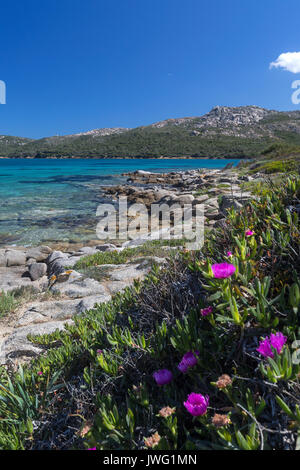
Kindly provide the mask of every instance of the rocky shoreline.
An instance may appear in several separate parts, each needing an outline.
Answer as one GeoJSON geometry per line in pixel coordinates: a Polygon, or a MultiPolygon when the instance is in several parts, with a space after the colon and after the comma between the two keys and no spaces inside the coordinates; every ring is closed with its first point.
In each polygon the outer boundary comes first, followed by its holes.
{"type": "MultiPolygon", "coordinates": [[[[138,257],[128,262],[120,264],[105,264],[97,267],[101,274],[100,279],[75,270],[74,267],[81,258],[101,252],[122,252],[125,248],[138,246],[150,239],[142,234],[139,239],[128,242],[100,243],[95,246],[86,246],[73,250],[59,251],[47,246],[26,248],[7,247],[0,249],[0,294],[22,290],[26,299],[26,292],[30,292],[29,298],[13,311],[0,319],[0,364],[16,364],[43,352],[26,338],[30,334],[38,335],[63,329],[66,323],[72,323],[72,318],[99,303],[107,302],[115,294],[131,284],[137,279],[142,280],[150,270],[153,264],[163,265],[165,257],[138,257]]],[[[222,225],[229,207],[240,208],[251,197],[251,193],[242,191],[241,184],[246,181],[250,181],[253,177],[240,175],[228,165],[222,170],[193,170],[160,174],[140,171],[123,175],[127,177],[127,184],[107,187],[101,189],[115,201],[121,196],[126,196],[129,204],[142,203],[148,208],[154,203],[171,205],[175,203],[196,205],[205,204],[205,226],[209,229],[222,225]]],[[[165,247],[166,257],[170,247],[165,247]]]]}

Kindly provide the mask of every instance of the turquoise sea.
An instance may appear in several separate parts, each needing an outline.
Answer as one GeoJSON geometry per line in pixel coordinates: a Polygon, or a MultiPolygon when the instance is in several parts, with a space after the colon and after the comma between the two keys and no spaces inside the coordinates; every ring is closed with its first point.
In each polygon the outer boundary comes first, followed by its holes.
{"type": "Polygon", "coordinates": [[[63,242],[80,242],[96,239],[95,230],[97,220],[95,216],[97,205],[104,200],[101,187],[127,181],[125,177],[120,177],[121,173],[133,171],[138,169],[156,172],[164,172],[202,168],[221,168],[230,162],[237,164],[239,160],[185,159],[60,159],[55,160],[39,159],[0,159],[0,246],[9,244],[24,245],[63,242]]]}

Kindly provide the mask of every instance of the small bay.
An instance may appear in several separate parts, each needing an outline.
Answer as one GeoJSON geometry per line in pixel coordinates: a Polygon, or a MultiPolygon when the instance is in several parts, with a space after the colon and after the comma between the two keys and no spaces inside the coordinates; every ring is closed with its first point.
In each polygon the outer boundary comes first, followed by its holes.
{"type": "Polygon", "coordinates": [[[182,171],[203,168],[207,169],[222,168],[228,163],[237,164],[239,160],[221,159],[143,159],[0,159],[0,246],[9,244],[24,245],[36,245],[44,243],[75,242],[73,243],[85,242],[96,238],[95,228],[97,223],[96,214],[96,209],[99,203],[104,202],[100,187],[126,182],[127,177],[121,177],[122,173],[140,170],[159,172],[182,171]]]}

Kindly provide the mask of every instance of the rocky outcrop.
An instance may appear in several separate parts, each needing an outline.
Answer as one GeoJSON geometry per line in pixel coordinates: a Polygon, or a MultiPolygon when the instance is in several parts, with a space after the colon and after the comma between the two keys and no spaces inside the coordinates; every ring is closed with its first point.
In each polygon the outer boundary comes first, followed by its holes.
{"type": "MultiPolygon", "coordinates": [[[[49,289],[53,296],[53,300],[43,301],[35,301],[23,306],[12,316],[10,329],[4,328],[1,336],[1,322],[0,326],[0,364],[13,363],[18,363],[42,353],[42,348],[35,345],[28,340],[27,336],[44,334],[63,329],[65,323],[72,323],[72,318],[92,308],[97,304],[108,302],[114,294],[129,286],[137,279],[142,279],[149,271],[153,263],[162,264],[164,259],[150,257],[136,262],[117,265],[102,265],[98,267],[99,273],[105,273],[101,282],[73,270],[63,270],[62,264],[55,265],[60,259],[67,265],[69,259],[74,258],[78,259],[91,251],[84,248],[75,253],[52,252],[45,263],[34,263],[29,266],[30,277],[22,278],[22,283],[19,276],[26,267],[0,268],[5,270],[6,290],[11,290],[18,287],[35,287],[35,292],[42,292],[49,289]],[[49,274],[49,278],[45,276],[35,281],[30,280],[46,270],[49,274]],[[51,274],[55,266],[56,275],[51,274]]],[[[113,244],[99,245],[99,251],[112,250],[113,244]]]]}
{"type": "Polygon", "coordinates": [[[0,349],[0,364],[17,363],[21,360],[24,361],[25,358],[31,358],[42,353],[43,349],[28,340],[28,335],[39,335],[52,333],[56,330],[60,330],[64,329],[66,323],[71,321],[53,321],[55,322],[50,322],[38,324],[31,324],[27,326],[16,328],[13,331],[2,343],[0,349]]]}
{"type": "MultiPolygon", "coordinates": [[[[119,292],[137,280],[142,280],[150,270],[153,263],[161,267],[166,259],[150,256],[117,265],[110,264],[94,266],[92,272],[77,271],[73,268],[82,257],[102,252],[121,251],[127,248],[137,247],[150,240],[157,239],[158,233],[140,233],[139,238],[126,241],[120,246],[110,243],[100,244],[94,247],[83,247],[73,251],[58,251],[45,246],[30,248],[9,248],[0,250],[0,291],[13,291],[20,288],[29,289],[36,294],[37,298],[20,307],[10,318],[10,325],[2,328],[0,323],[0,363],[19,362],[42,353],[42,348],[30,342],[26,336],[53,332],[57,329],[63,329],[66,322],[71,324],[74,317],[99,304],[109,301],[115,293],[119,292]],[[49,300],[42,300],[41,294],[48,292],[49,300]]],[[[222,227],[228,208],[233,207],[238,209],[252,198],[250,193],[241,192],[240,183],[246,180],[237,175],[232,169],[222,172],[215,170],[206,172],[198,170],[161,174],[139,171],[127,175],[130,183],[108,188],[107,192],[116,199],[121,195],[128,195],[129,205],[142,201],[149,209],[152,202],[170,205],[176,204],[180,208],[189,204],[193,215],[196,206],[203,203],[205,210],[205,222],[208,229],[217,226],[222,227]]],[[[171,229],[160,227],[161,233],[171,229]]]]}

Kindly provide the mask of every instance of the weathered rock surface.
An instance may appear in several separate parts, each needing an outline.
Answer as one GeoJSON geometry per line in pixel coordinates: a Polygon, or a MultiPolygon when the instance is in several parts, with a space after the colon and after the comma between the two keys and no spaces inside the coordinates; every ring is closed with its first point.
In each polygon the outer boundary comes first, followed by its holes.
{"type": "Polygon", "coordinates": [[[25,312],[17,322],[15,327],[20,327],[25,326],[30,324],[41,323],[57,320],[62,321],[70,318],[77,313],[82,313],[78,310],[77,312],[78,300],[62,300],[60,301],[52,301],[40,302],[31,304],[25,312]]]}
{"type": "Polygon", "coordinates": [[[240,209],[251,200],[252,196],[248,193],[246,194],[240,194],[224,195],[222,198],[220,206],[220,211],[223,215],[224,214],[226,213],[228,209],[233,208],[238,210],[240,209]]]}
{"type": "Polygon", "coordinates": [[[64,282],[60,283],[56,283],[50,288],[53,293],[64,295],[74,299],[77,298],[81,298],[97,294],[104,295],[107,293],[105,289],[102,284],[93,279],[85,278],[81,278],[73,280],[68,280],[64,282]]]}
{"type": "Polygon", "coordinates": [[[43,277],[47,272],[47,264],[43,263],[34,263],[30,265],[28,270],[29,272],[30,277],[32,281],[35,281],[43,277]]]}
{"type": "Polygon", "coordinates": [[[44,276],[42,278],[32,282],[28,272],[25,267],[21,266],[16,266],[12,267],[0,267],[0,292],[2,291],[6,292],[11,291],[22,288],[28,288],[36,292],[42,291],[48,284],[48,278],[44,276]]]}
{"type": "Polygon", "coordinates": [[[10,267],[11,266],[25,266],[26,262],[26,258],[25,253],[17,250],[7,250],[5,254],[6,260],[6,266],[10,267]]]}
{"type": "Polygon", "coordinates": [[[36,247],[29,249],[26,253],[26,258],[27,260],[31,258],[35,259],[36,263],[37,262],[45,261],[49,256],[52,252],[53,250],[47,246],[38,246],[40,247],[36,247]]]}
{"type": "Polygon", "coordinates": [[[65,323],[70,323],[71,319],[66,322],[60,321],[50,322],[30,325],[15,329],[15,330],[8,338],[4,340],[0,347],[0,364],[4,364],[10,362],[12,359],[15,363],[18,358],[34,357],[42,353],[43,349],[29,341],[27,338],[28,334],[35,335],[39,335],[52,333],[56,330],[63,330],[65,323]]]}

